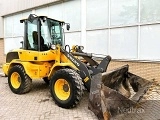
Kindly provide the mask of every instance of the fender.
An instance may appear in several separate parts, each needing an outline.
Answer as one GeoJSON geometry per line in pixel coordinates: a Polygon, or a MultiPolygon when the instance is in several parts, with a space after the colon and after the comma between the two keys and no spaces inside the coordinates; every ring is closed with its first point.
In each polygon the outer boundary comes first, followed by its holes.
{"type": "Polygon", "coordinates": [[[49,71],[52,65],[48,62],[35,62],[37,63],[31,62],[25,62],[18,59],[15,59],[13,60],[9,63],[7,63],[3,64],[3,70],[6,75],[8,75],[8,71],[14,66],[20,64],[18,65],[22,65],[27,75],[32,79],[40,79],[46,77],[47,77],[47,76],[49,73],[49,71]]]}
{"type": "Polygon", "coordinates": [[[74,70],[78,70],[78,68],[71,63],[62,63],[56,62],[58,63],[54,63],[54,64],[51,68],[50,72],[48,76],[48,79],[51,79],[52,75],[58,70],[64,67],[68,67],[74,69],[74,70]]]}

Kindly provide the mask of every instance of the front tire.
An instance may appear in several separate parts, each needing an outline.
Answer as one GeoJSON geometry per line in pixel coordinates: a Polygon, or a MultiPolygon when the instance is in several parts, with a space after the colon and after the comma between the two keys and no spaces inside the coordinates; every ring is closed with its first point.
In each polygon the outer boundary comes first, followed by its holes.
{"type": "Polygon", "coordinates": [[[32,81],[30,77],[26,74],[24,69],[23,66],[20,65],[16,65],[14,66],[9,70],[8,79],[8,83],[10,88],[13,93],[18,94],[23,94],[29,92],[31,88],[32,81]]]}
{"type": "Polygon", "coordinates": [[[50,84],[50,89],[51,95],[53,99],[57,105],[63,108],[72,108],[76,106],[78,104],[82,97],[83,93],[83,84],[82,79],[79,74],[75,71],[71,69],[65,68],[67,69],[61,69],[55,72],[55,73],[51,79],[50,84]]]}

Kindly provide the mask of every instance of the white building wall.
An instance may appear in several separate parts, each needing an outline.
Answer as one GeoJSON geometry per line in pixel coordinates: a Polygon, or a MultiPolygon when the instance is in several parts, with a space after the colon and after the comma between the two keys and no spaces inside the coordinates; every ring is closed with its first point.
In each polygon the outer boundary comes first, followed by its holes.
{"type": "Polygon", "coordinates": [[[52,3],[52,4],[57,2],[60,1],[67,1],[65,0],[0,0],[0,4],[2,4],[0,10],[0,15],[3,16],[18,12],[20,12],[24,10],[28,10],[36,7],[46,6],[44,5],[48,6],[47,5],[52,3]]]}
{"type": "Polygon", "coordinates": [[[160,10],[159,6],[160,4],[159,0],[131,0],[133,1],[124,0],[78,0],[60,1],[53,4],[53,1],[45,0],[47,1],[44,6],[38,7],[32,7],[34,6],[42,4],[42,0],[39,1],[39,3],[33,3],[33,1],[27,0],[32,3],[25,3],[33,9],[30,9],[26,7],[23,7],[29,10],[27,11],[22,11],[18,13],[12,14],[4,17],[4,26],[5,30],[4,34],[5,42],[5,53],[14,48],[20,46],[19,41],[23,40],[23,26],[18,23],[20,18],[28,16],[31,12],[40,15],[46,15],[53,18],[57,19],[62,20],[71,24],[71,29],[68,33],[66,30],[66,44],[72,45],[76,44],[85,46],[85,51],[98,54],[107,54],[111,55],[113,59],[141,60],[154,61],[160,61],[160,33],[160,10]],[[8,47],[8,43],[14,43],[12,46],[8,47]]]}
{"type": "Polygon", "coordinates": [[[0,38],[3,38],[4,34],[4,29],[3,25],[4,27],[4,22],[2,17],[0,17],[0,27],[1,25],[0,30],[0,38]]]}
{"type": "MultiPolygon", "coordinates": [[[[62,0],[4,0],[0,0],[0,26],[3,26],[3,16],[10,15],[15,14],[13,13],[21,12],[27,10],[31,10],[33,8],[42,6],[47,5],[52,3],[53,4],[57,2],[62,1],[62,0]]],[[[4,31],[3,27],[0,27],[0,38],[3,38],[4,36],[3,30],[4,31]]],[[[65,1],[67,0],[63,0],[64,1],[65,1]]]]}

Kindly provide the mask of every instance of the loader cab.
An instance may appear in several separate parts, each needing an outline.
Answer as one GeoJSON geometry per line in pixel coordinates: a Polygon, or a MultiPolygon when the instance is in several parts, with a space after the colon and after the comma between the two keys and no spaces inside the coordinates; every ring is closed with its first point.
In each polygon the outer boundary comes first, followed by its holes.
{"type": "Polygon", "coordinates": [[[25,24],[24,35],[23,49],[27,50],[40,51],[46,51],[50,49],[51,47],[51,45],[56,45],[58,44],[62,46],[64,45],[64,37],[63,35],[64,31],[62,27],[65,23],[61,21],[56,20],[49,18],[48,18],[45,16],[37,16],[33,14],[29,14],[31,15],[26,19],[20,20],[20,22],[25,24]]]}

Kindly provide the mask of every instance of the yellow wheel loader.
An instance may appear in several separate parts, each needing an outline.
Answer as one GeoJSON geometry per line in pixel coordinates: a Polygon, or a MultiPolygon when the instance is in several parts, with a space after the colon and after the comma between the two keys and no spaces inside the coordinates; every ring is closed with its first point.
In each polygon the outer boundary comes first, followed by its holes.
{"type": "Polygon", "coordinates": [[[45,16],[38,16],[31,13],[28,18],[20,20],[21,23],[24,23],[24,40],[22,43],[22,48],[10,51],[6,57],[6,62],[3,66],[3,70],[6,76],[8,76],[8,83],[10,88],[13,93],[18,94],[22,94],[26,93],[30,91],[32,86],[32,79],[43,79],[46,83],[50,84],[50,89],[51,95],[56,104],[61,107],[66,108],[72,108],[76,106],[80,101],[83,95],[84,88],[90,92],[89,99],[89,109],[92,110],[99,119],[110,119],[110,118],[118,115],[119,108],[126,107],[135,107],[147,92],[149,88],[153,83],[146,80],[133,74],[128,72],[128,65],[122,67],[112,71],[113,72],[106,72],[109,63],[112,57],[108,56],[104,57],[102,60],[97,62],[92,54],[83,52],[83,46],[76,45],[71,47],[71,49],[69,45],[65,45],[64,32],[63,26],[66,26],[66,29],[69,31],[70,25],[64,22],[49,18],[45,16]],[[134,96],[131,94],[131,89],[135,92],[134,96]],[[130,98],[131,95],[134,97],[130,98]]]}

